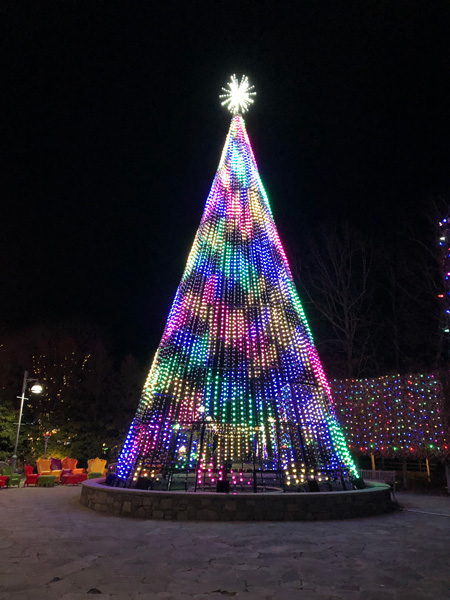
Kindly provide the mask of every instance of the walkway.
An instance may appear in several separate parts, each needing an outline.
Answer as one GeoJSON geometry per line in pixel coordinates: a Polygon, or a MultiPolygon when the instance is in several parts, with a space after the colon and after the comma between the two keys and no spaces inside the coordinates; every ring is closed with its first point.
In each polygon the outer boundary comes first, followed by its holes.
{"type": "Polygon", "coordinates": [[[80,488],[64,486],[55,488],[0,489],[0,600],[91,600],[93,594],[102,595],[102,599],[127,600],[241,599],[250,600],[450,600],[450,498],[397,493],[397,498],[409,510],[372,518],[330,522],[266,523],[229,523],[152,521],[112,517],[83,508],[79,503],[80,488]]]}

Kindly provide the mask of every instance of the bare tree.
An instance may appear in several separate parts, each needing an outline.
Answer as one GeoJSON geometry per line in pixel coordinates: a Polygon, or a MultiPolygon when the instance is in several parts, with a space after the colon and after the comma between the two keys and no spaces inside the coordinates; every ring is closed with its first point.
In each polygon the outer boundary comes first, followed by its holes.
{"type": "Polygon", "coordinates": [[[410,224],[405,223],[402,230],[397,232],[396,238],[385,243],[381,240],[377,247],[377,270],[376,277],[379,301],[375,309],[374,319],[378,324],[377,333],[381,346],[390,350],[384,352],[384,369],[390,371],[394,368],[397,373],[431,368],[440,363],[440,356],[442,352],[442,337],[439,325],[439,314],[438,295],[440,291],[437,255],[431,255],[432,248],[426,247],[425,243],[417,237],[410,224]]]}
{"type": "Polygon", "coordinates": [[[294,272],[300,288],[322,319],[326,321],[330,335],[321,341],[328,349],[327,354],[335,354],[334,365],[328,357],[329,369],[335,376],[358,377],[373,356],[371,344],[371,323],[368,317],[371,296],[368,283],[372,264],[372,246],[346,221],[340,224],[328,223],[322,226],[314,237],[310,236],[302,258],[294,261],[294,272]],[[335,361],[338,355],[340,360],[335,361]]]}

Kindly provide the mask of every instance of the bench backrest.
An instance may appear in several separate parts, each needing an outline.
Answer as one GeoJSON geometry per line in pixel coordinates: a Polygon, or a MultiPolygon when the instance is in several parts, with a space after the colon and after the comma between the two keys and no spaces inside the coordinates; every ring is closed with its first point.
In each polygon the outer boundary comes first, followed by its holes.
{"type": "Polygon", "coordinates": [[[360,469],[360,476],[363,480],[380,481],[378,482],[394,483],[396,479],[396,471],[372,470],[364,470],[360,469]]]}

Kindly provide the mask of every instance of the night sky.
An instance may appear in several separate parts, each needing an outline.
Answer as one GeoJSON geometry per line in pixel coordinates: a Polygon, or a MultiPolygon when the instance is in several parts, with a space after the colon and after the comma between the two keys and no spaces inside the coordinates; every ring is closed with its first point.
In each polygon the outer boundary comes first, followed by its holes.
{"type": "Polygon", "coordinates": [[[450,6],[448,2],[381,1],[347,2],[149,2],[73,1],[3,2],[0,8],[0,82],[2,215],[0,221],[0,326],[10,331],[42,322],[78,318],[100,326],[119,353],[131,352],[148,361],[158,344],[216,170],[231,118],[217,97],[231,74],[247,74],[257,90],[256,102],[244,119],[288,258],[296,252],[301,239],[322,220],[348,218],[364,232],[381,231],[410,211],[422,219],[432,198],[450,195],[450,6]]]}

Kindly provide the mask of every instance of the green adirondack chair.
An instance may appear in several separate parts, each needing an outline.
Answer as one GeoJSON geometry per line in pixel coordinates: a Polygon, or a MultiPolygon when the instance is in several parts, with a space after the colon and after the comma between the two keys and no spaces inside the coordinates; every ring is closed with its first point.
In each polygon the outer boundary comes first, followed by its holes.
{"type": "Polygon", "coordinates": [[[10,466],[6,466],[2,468],[1,473],[4,476],[8,476],[7,485],[9,487],[16,485],[20,488],[21,475],[19,474],[15,474],[10,466]]]}

